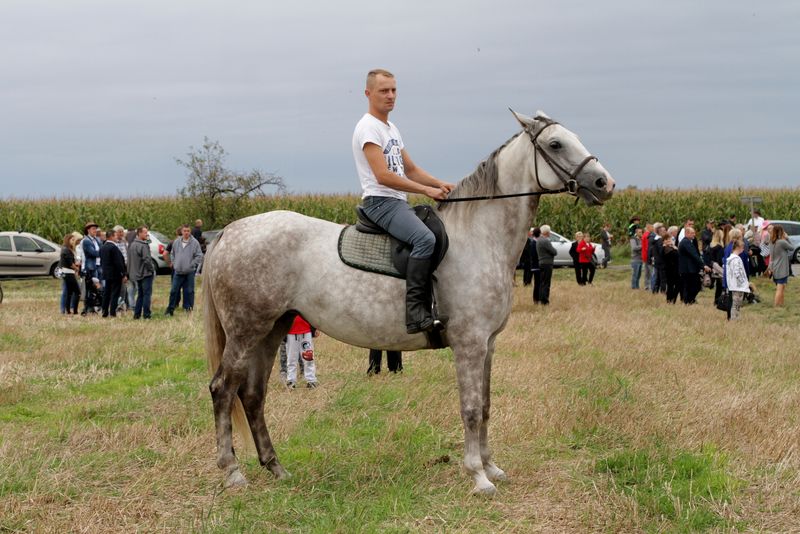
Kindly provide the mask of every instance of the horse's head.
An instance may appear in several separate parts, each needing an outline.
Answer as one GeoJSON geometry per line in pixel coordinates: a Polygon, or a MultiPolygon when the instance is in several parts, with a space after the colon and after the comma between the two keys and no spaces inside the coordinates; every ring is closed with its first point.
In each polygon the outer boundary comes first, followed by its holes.
{"type": "Polygon", "coordinates": [[[615,181],[594,156],[589,153],[575,134],[550,118],[539,110],[533,118],[511,111],[520,123],[531,142],[530,149],[533,157],[531,178],[540,191],[562,190],[584,199],[587,205],[601,205],[612,196],[615,185],[615,181]]]}

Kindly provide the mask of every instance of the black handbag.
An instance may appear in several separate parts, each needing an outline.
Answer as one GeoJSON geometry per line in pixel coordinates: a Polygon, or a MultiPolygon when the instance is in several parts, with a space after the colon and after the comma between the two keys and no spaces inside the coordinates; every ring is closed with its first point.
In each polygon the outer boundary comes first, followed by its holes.
{"type": "Polygon", "coordinates": [[[726,291],[722,292],[716,302],[716,306],[719,310],[727,312],[730,308],[731,301],[731,297],[730,292],[726,290],[726,291]]]}

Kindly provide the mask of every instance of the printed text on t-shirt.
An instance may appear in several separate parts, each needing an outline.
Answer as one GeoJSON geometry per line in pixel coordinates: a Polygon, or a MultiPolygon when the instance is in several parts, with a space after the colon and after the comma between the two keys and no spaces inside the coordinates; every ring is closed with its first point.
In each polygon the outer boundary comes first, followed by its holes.
{"type": "Polygon", "coordinates": [[[390,139],[387,143],[383,150],[383,153],[386,159],[388,169],[397,175],[404,176],[404,165],[399,142],[395,139],[390,139]]]}

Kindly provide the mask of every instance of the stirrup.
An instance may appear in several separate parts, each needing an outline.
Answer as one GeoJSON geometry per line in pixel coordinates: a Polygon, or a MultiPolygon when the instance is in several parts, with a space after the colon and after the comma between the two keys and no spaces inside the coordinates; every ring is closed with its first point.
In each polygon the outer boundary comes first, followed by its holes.
{"type": "Polygon", "coordinates": [[[433,320],[433,330],[439,332],[446,330],[449,319],[448,315],[439,314],[438,309],[435,291],[433,286],[438,282],[436,276],[432,274],[431,279],[430,295],[431,299],[431,309],[433,320]]]}

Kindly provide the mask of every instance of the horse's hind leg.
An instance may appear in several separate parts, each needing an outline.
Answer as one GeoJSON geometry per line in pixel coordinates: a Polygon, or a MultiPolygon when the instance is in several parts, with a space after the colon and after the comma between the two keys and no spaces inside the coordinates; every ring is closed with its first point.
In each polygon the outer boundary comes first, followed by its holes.
{"type": "Polygon", "coordinates": [[[252,356],[246,381],[239,389],[238,394],[243,406],[258,454],[261,465],[267,468],[279,479],[289,478],[290,473],[284,469],[278,460],[266,424],[264,414],[264,403],[267,385],[278,347],[285,336],[291,324],[292,317],[285,317],[276,322],[271,332],[257,348],[257,353],[252,356]]]}
{"type": "Polygon", "coordinates": [[[488,426],[490,415],[491,400],[490,395],[491,372],[495,338],[490,339],[484,365],[482,389],[483,407],[483,417],[480,429],[480,450],[481,458],[484,470],[488,479],[494,481],[501,481],[508,480],[505,472],[496,465],[492,460],[492,456],[488,442],[488,426]]]}
{"type": "Polygon", "coordinates": [[[232,444],[232,408],[236,395],[241,383],[247,378],[247,367],[241,356],[247,349],[234,338],[227,338],[220,365],[210,383],[209,388],[212,398],[215,420],[218,457],[217,466],[225,472],[225,487],[246,486],[246,480],[239,470],[232,444]]]}
{"type": "Polygon", "coordinates": [[[454,347],[462,419],[464,426],[464,468],[472,477],[475,484],[472,494],[491,496],[495,494],[496,488],[486,475],[482,459],[481,448],[481,437],[484,413],[483,398],[483,387],[484,363],[487,348],[485,343],[477,342],[454,347]]]}

